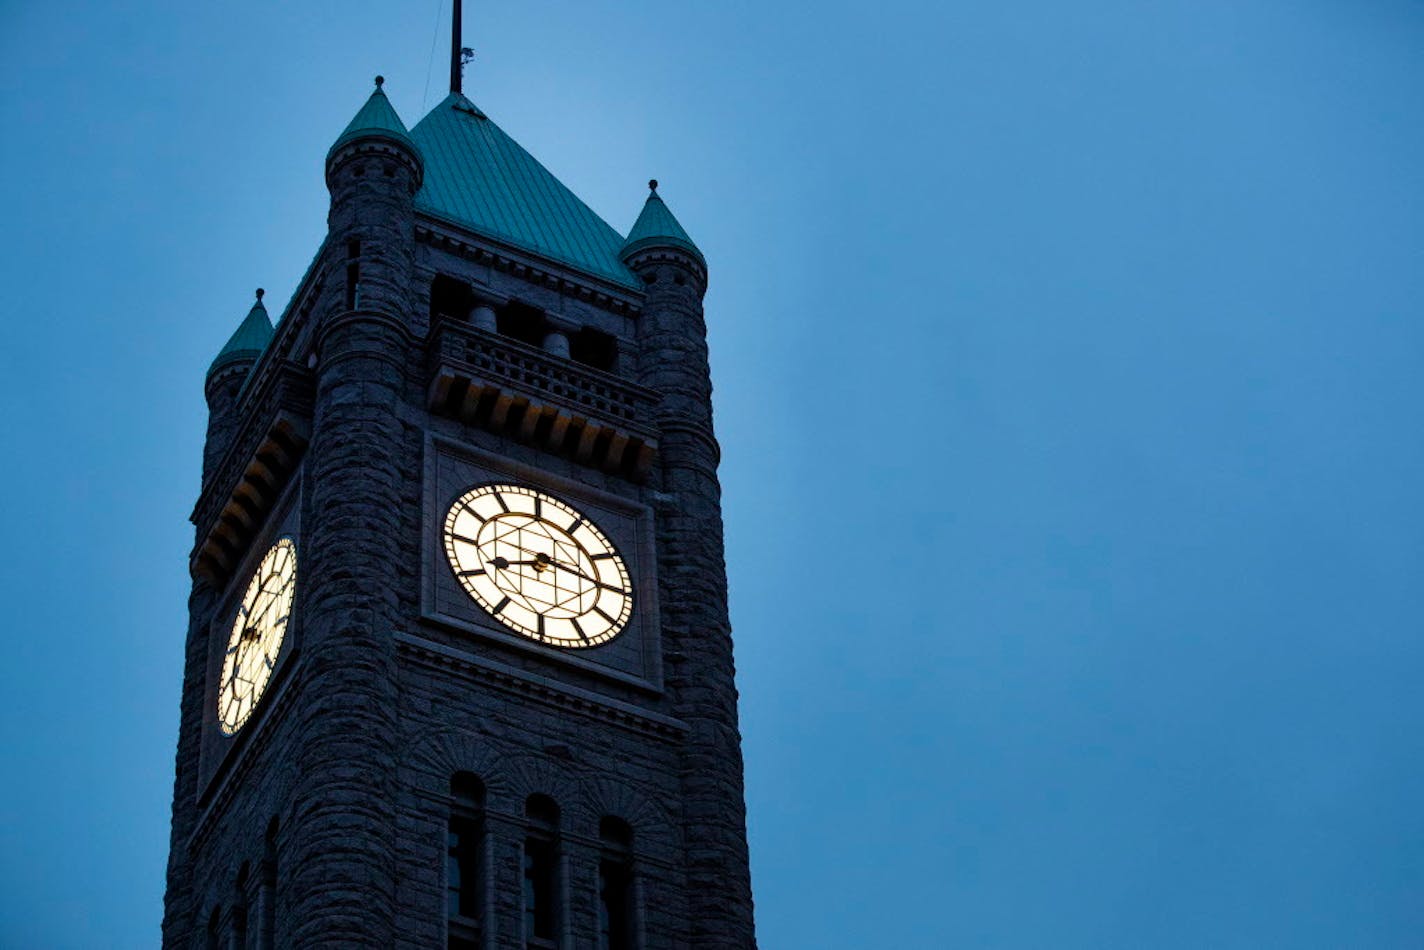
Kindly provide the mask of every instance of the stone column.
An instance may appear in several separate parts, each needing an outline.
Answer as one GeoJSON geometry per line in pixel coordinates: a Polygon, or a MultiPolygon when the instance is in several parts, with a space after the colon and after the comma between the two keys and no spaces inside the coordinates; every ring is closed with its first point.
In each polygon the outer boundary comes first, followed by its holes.
{"type": "Polygon", "coordinates": [[[292,939],[294,947],[390,947],[393,942],[396,837],[394,781],[397,765],[396,667],[392,636],[397,626],[399,560],[402,429],[397,410],[402,396],[408,337],[399,317],[362,310],[340,314],[321,327],[316,415],[306,464],[307,506],[304,522],[298,604],[301,627],[297,745],[299,750],[293,814],[290,824],[292,939]]]}
{"type": "Polygon", "coordinates": [[[629,264],[645,281],[647,299],[639,321],[640,383],[664,394],[658,411],[660,487],[667,501],[657,511],[659,586],[668,681],[677,715],[692,726],[682,752],[683,821],[692,948],[750,948],[755,946],[745,822],[742,770],[720,509],[719,450],[713,433],[710,376],[702,300],[707,275],[696,260],[677,251],[649,248],[630,258],[629,264]]]}
{"type": "Polygon", "coordinates": [[[481,303],[476,305],[469,314],[469,322],[478,329],[493,333],[497,332],[497,320],[495,312],[489,305],[481,303]]]}

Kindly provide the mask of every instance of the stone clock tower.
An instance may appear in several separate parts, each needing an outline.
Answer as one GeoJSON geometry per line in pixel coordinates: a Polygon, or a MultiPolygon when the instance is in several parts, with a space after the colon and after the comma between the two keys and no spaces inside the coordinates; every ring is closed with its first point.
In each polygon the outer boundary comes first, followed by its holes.
{"type": "Polygon", "coordinates": [[[275,325],[259,298],[207,373],[209,424],[198,504],[163,936],[165,948],[397,947],[567,950],[755,947],[704,313],[707,264],[655,188],[626,238],[606,224],[463,95],[454,69],[454,92],[408,131],[380,84],[325,156],[330,229],[275,325]]]}

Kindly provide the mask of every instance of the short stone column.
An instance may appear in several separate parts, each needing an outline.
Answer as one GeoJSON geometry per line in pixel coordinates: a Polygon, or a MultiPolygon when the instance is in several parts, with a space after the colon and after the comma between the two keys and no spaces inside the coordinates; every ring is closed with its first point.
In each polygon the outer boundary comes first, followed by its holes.
{"type": "Polygon", "coordinates": [[[568,358],[570,354],[570,348],[569,339],[566,333],[560,330],[552,330],[544,336],[543,348],[546,352],[559,357],[568,358]]]}
{"type": "Polygon", "coordinates": [[[471,311],[468,318],[470,323],[478,329],[493,333],[497,331],[497,318],[494,310],[486,304],[478,304],[471,311]]]}

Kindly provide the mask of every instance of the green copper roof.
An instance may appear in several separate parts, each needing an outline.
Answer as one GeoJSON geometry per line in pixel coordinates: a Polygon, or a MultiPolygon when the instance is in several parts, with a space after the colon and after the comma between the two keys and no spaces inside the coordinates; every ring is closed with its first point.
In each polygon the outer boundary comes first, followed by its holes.
{"type": "Polygon", "coordinates": [[[356,138],[377,135],[385,136],[414,147],[408,131],[383,91],[383,77],[377,76],[375,89],[367,101],[329,150],[328,157],[344,144],[356,138]]]}
{"type": "Polygon", "coordinates": [[[411,132],[425,163],[425,178],[415,200],[419,210],[618,284],[636,288],[641,286],[619,258],[624,239],[462,94],[452,93],[417,124],[411,132]]]}
{"type": "Polygon", "coordinates": [[[246,317],[221,350],[209,368],[208,376],[230,364],[243,361],[256,361],[273,336],[273,328],[262,300],[263,292],[260,288],[256,293],[257,298],[246,317]]]}
{"type": "Polygon", "coordinates": [[[680,248],[692,254],[705,267],[706,263],[700,251],[657,193],[657,181],[649,181],[650,194],[621,251],[621,258],[626,260],[639,250],[656,246],[680,248]]]}

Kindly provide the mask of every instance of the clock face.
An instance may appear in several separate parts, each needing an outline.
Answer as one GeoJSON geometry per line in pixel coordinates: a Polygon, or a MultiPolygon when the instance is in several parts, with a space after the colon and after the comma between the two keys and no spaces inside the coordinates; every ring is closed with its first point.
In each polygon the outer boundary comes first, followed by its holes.
{"type": "Polygon", "coordinates": [[[444,542],[449,564],[466,591],[494,618],[521,635],[561,647],[590,647],[607,642],[624,630],[632,611],[632,587],[624,561],[608,539],[588,517],[570,505],[537,490],[510,484],[491,484],[472,489],[455,502],[445,519],[444,542]]]}
{"type": "Polygon", "coordinates": [[[292,539],[283,537],[266,554],[247,588],[236,617],[226,651],[217,699],[217,709],[220,726],[225,735],[234,735],[248,719],[267,686],[276,664],[291,616],[296,576],[296,550],[292,539]]]}

